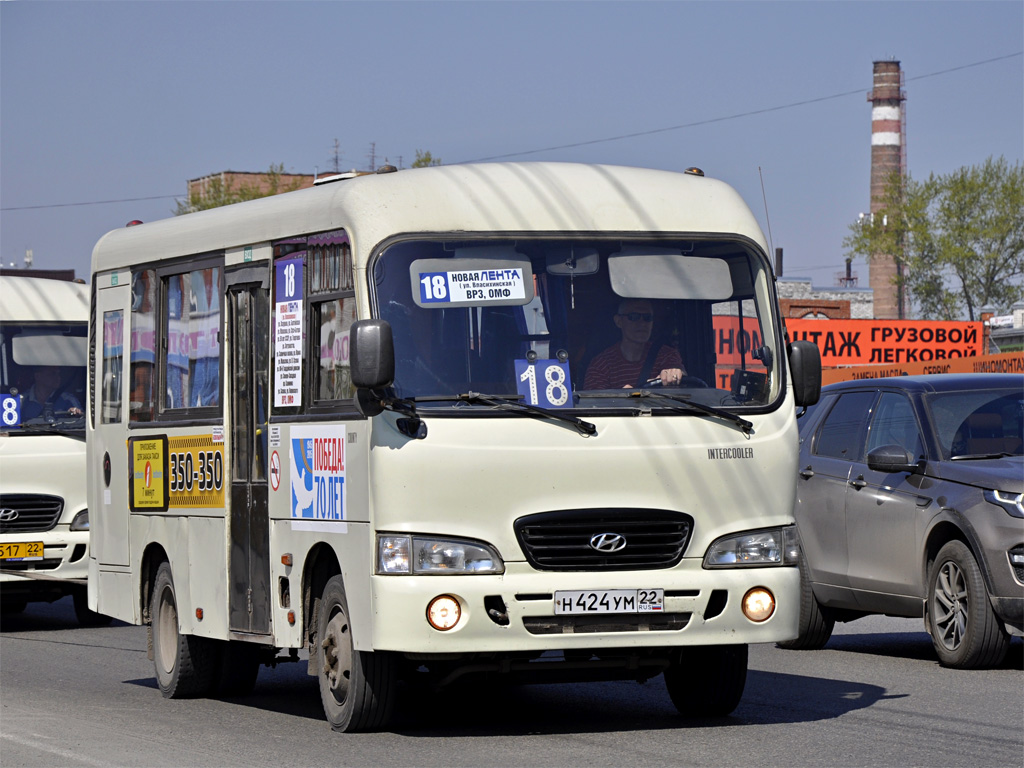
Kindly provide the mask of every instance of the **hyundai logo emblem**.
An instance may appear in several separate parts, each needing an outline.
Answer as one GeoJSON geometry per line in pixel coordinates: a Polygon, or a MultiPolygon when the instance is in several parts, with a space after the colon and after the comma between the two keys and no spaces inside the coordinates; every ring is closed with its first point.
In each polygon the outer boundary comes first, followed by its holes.
{"type": "Polygon", "coordinates": [[[9,508],[0,509],[0,522],[7,522],[14,521],[19,515],[18,510],[9,508]]]}
{"type": "Polygon", "coordinates": [[[615,533],[602,533],[593,535],[590,539],[589,545],[592,549],[605,554],[609,554],[618,552],[625,548],[627,544],[626,540],[622,535],[615,533]]]}

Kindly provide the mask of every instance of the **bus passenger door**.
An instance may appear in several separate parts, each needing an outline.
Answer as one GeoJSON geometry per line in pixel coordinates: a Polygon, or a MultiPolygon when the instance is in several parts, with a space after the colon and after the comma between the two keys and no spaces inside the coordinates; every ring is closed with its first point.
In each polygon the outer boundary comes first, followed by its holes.
{"type": "Polygon", "coordinates": [[[129,357],[132,349],[129,327],[133,293],[126,273],[120,273],[120,283],[104,275],[104,281],[96,280],[93,333],[95,346],[93,352],[96,363],[91,391],[92,420],[94,430],[86,478],[91,526],[90,539],[91,557],[104,565],[128,566],[129,562],[128,474],[124,469],[127,458],[126,442],[128,411],[125,400],[131,395],[127,386],[129,357]]]}
{"type": "Polygon", "coordinates": [[[267,465],[268,377],[268,332],[269,298],[266,287],[228,285],[230,337],[227,353],[230,368],[231,496],[229,523],[230,546],[229,559],[229,629],[236,632],[269,634],[271,605],[267,465]]]}

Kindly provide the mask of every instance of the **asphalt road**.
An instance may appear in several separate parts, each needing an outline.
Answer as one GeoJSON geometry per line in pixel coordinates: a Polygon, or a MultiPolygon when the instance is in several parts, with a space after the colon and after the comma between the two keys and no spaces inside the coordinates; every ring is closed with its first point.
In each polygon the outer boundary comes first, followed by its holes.
{"type": "Polygon", "coordinates": [[[262,669],[255,693],[244,699],[168,701],[160,697],[146,653],[146,629],[117,623],[99,629],[78,628],[69,598],[52,605],[30,605],[23,614],[0,618],[0,766],[19,766],[465,766],[825,766],[1024,766],[1024,644],[1017,638],[1002,669],[960,672],[939,667],[921,622],[877,617],[840,626],[824,651],[785,651],[769,646],[752,646],[746,696],[732,716],[720,721],[679,719],[659,677],[645,684],[619,683],[519,687],[440,697],[418,694],[402,701],[394,728],[380,734],[334,734],[323,720],[315,679],[306,676],[304,663],[262,669]]]}

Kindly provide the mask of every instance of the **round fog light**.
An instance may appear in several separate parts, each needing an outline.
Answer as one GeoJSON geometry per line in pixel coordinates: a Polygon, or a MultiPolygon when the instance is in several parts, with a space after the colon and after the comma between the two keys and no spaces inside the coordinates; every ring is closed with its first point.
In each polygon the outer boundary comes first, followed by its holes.
{"type": "Polygon", "coordinates": [[[429,604],[426,613],[427,620],[434,629],[441,631],[448,631],[457,625],[461,617],[461,607],[457,599],[449,595],[442,595],[434,598],[429,604]]]}
{"type": "Polygon", "coordinates": [[[761,587],[756,587],[747,591],[742,600],[742,609],[745,616],[750,620],[757,623],[765,621],[773,615],[775,608],[775,600],[773,595],[768,589],[761,587]]]}

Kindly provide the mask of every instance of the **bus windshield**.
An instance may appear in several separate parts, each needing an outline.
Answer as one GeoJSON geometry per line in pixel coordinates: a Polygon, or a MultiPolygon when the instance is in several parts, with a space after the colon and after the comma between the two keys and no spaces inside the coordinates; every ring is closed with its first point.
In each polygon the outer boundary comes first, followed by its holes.
{"type": "Polygon", "coordinates": [[[6,397],[3,427],[12,428],[59,423],[65,427],[74,421],[84,431],[83,404],[85,400],[87,332],[86,323],[58,325],[41,324],[4,323],[0,331],[0,390],[6,397]]]}
{"type": "Polygon", "coordinates": [[[773,313],[767,262],[751,244],[733,239],[597,238],[518,238],[475,240],[405,240],[386,247],[373,263],[376,307],[380,317],[392,326],[396,362],[395,393],[426,408],[463,408],[483,402],[463,395],[477,393],[516,399],[546,408],[661,410],[680,413],[676,399],[727,409],[763,407],[781,396],[777,323],[773,313]]]}

